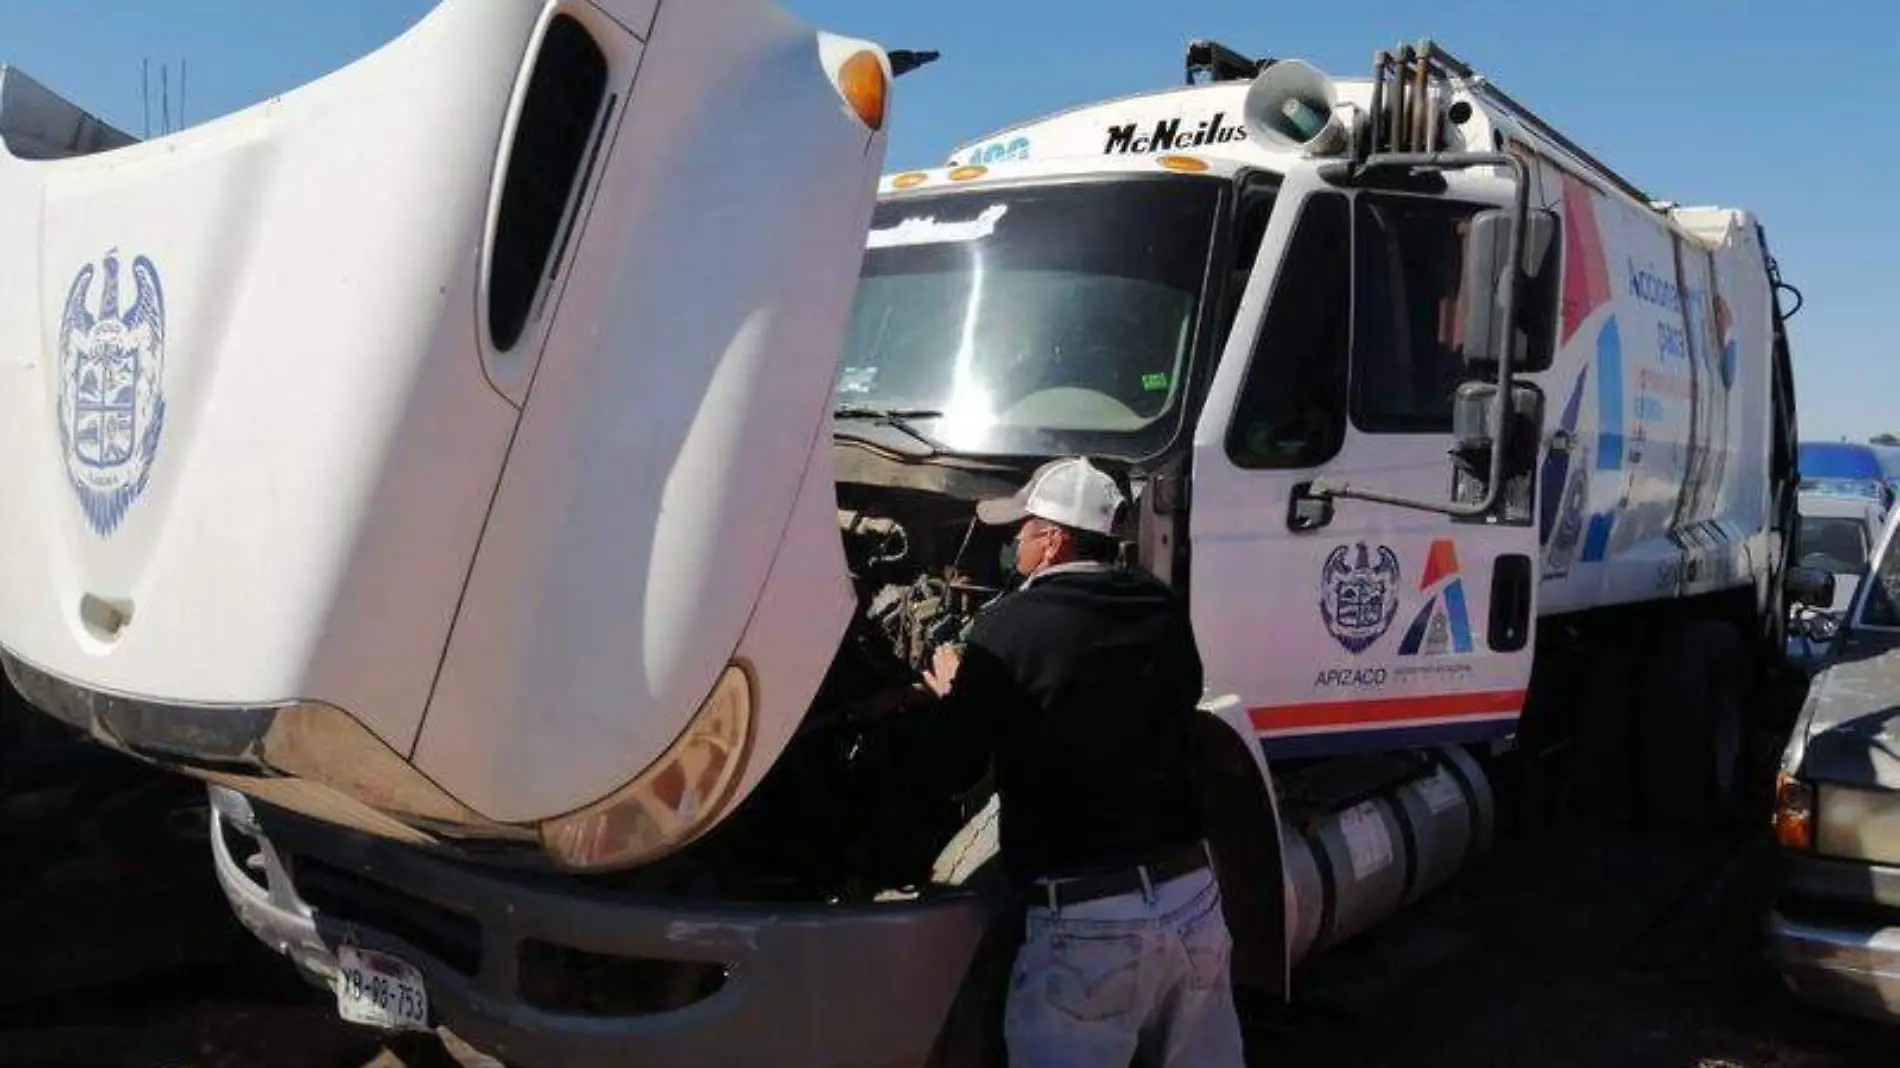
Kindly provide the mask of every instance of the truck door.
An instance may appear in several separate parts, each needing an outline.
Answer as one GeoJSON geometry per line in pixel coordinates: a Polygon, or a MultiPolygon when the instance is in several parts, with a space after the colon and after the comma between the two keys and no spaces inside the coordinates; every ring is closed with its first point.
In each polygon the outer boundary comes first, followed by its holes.
{"type": "Polygon", "coordinates": [[[1212,692],[1238,695],[1270,759],[1481,740],[1511,733],[1523,707],[1532,658],[1537,538],[1533,499],[1518,500],[1506,522],[1460,521],[1432,512],[1349,499],[1301,506],[1301,491],[1321,476],[1415,499],[1451,502],[1452,401],[1460,383],[1477,378],[1462,356],[1463,236],[1473,213],[1496,205],[1479,200],[1338,189],[1295,177],[1284,186],[1196,430],[1190,527],[1192,609],[1212,692]]]}

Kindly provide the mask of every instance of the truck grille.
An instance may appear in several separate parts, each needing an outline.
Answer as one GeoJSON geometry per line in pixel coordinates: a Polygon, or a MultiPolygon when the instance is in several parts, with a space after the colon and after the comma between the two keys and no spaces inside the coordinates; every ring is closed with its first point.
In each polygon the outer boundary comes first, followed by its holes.
{"type": "Polygon", "coordinates": [[[542,1011],[589,1016],[614,1017],[640,1016],[680,1010],[711,997],[722,989],[728,977],[727,967],[718,963],[622,956],[590,952],[530,938],[522,943],[519,956],[520,996],[523,1002],[542,1011]]]}

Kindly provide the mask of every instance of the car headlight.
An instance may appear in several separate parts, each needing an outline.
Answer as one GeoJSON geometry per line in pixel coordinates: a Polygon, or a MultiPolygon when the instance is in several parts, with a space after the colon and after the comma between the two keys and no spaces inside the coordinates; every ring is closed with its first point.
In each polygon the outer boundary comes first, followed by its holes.
{"type": "Polygon", "coordinates": [[[539,829],[543,848],[558,864],[580,870],[622,868],[645,862],[683,847],[711,826],[725,812],[745,765],[753,727],[754,689],[748,669],[736,663],[729,665],[684,730],[664,754],[633,781],[601,801],[573,813],[544,822],[539,829]]]}
{"type": "Polygon", "coordinates": [[[1878,864],[1900,865],[1900,795],[1890,791],[1867,790],[1824,784],[1817,789],[1816,852],[1830,856],[1860,860],[1878,864]]]}

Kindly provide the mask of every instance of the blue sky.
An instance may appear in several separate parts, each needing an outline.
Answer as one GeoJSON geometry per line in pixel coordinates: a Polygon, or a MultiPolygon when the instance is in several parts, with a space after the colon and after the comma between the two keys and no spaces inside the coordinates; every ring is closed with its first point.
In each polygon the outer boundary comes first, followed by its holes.
{"type": "MultiPolygon", "coordinates": [[[[1270,3],[1259,0],[958,0],[788,0],[789,9],[824,28],[873,38],[890,47],[939,49],[944,58],[900,82],[889,159],[890,169],[936,163],[955,142],[1021,118],[1096,98],[1180,83],[1182,48],[1193,37],[1213,37],[1254,55],[1298,56],[1337,73],[1364,74],[1376,49],[1429,34],[1654,195],[1683,202],[1744,206],[1760,214],[1786,279],[1803,290],[1807,305],[1791,324],[1804,438],[1860,437],[1900,427],[1900,363],[1882,314],[1900,303],[1900,231],[1889,190],[1900,161],[1892,80],[1877,77],[1900,33],[1900,5],[1884,0],[1807,5],[1745,0],[1479,0],[1429,5],[1372,0],[1352,4],[1270,3]]],[[[242,108],[330,71],[393,37],[433,5],[427,0],[6,0],[0,7],[0,62],[9,62],[132,133],[144,132],[140,60],[153,62],[152,128],[160,125],[159,63],[171,63],[173,118],[180,107],[178,60],[186,61],[185,116],[193,124],[242,108]]]]}

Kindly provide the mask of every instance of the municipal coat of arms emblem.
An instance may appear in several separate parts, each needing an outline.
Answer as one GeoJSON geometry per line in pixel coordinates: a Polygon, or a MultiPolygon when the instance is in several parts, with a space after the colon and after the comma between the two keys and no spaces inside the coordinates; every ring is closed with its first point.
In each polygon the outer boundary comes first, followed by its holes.
{"type": "Polygon", "coordinates": [[[90,527],[102,537],[112,534],[148,483],[163,428],[165,407],[162,385],[166,335],[165,302],[158,271],[149,257],[137,256],[131,262],[132,303],[121,308],[120,261],[114,252],[106,253],[96,315],[90,308],[96,266],[90,263],[79,270],[69,288],[59,321],[57,423],[67,474],[90,527]]]}
{"type": "Polygon", "coordinates": [[[1333,549],[1322,566],[1320,607],[1325,625],[1334,638],[1350,653],[1359,654],[1376,642],[1389,628],[1396,615],[1400,582],[1399,559],[1393,550],[1381,544],[1375,551],[1362,542],[1350,547],[1342,545],[1333,549]]]}

